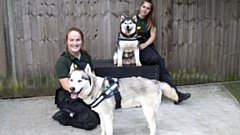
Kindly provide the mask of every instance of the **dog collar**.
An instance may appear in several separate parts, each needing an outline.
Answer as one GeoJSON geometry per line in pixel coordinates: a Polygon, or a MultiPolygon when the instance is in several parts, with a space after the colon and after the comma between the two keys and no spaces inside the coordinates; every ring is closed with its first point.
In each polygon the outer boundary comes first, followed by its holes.
{"type": "Polygon", "coordinates": [[[130,41],[134,41],[138,39],[136,38],[126,38],[120,37],[117,39],[121,40],[130,41]]]}
{"type": "Polygon", "coordinates": [[[94,108],[98,105],[105,99],[112,97],[114,94],[118,92],[119,94],[118,90],[119,86],[118,79],[116,78],[110,78],[109,80],[108,78],[109,84],[110,85],[107,85],[104,89],[103,93],[92,103],[88,106],[92,107],[90,108],[94,108]]]}
{"type": "Polygon", "coordinates": [[[128,36],[126,34],[122,33],[119,34],[118,40],[123,40],[132,41],[137,40],[137,36],[136,32],[128,36]]]}

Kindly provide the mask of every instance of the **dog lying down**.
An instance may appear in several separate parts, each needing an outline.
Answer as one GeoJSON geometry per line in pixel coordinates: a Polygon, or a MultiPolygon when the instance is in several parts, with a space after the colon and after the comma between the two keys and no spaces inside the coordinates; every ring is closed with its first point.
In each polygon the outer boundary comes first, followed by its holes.
{"type": "MultiPolygon", "coordinates": [[[[109,89],[119,88],[118,90],[121,96],[121,108],[142,107],[142,108],[150,129],[150,135],[155,135],[156,130],[156,126],[155,119],[157,112],[161,102],[162,94],[171,99],[177,102],[178,97],[176,92],[174,88],[170,87],[167,83],[140,77],[129,77],[127,78],[122,78],[118,80],[118,85],[114,84],[107,90],[109,93],[109,89]]],[[[106,91],[106,86],[109,86],[110,81],[105,78],[99,77],[91,73],[91,69],[88,64],[84,70],[73,70],[70,74],[69,81],[70,85],[70,89],[71,95],[75,95],[74,99],[78,97],[82,99],[86,104],[91,105],[97,99],[99,100],[100,95],[106,91]]],[[[91,108],[99,114],[101,122],[101,128],[102,130],[101,135],[113,135],[113,113],[115,109],[116,102],[114,96],[112,96],[103,100],[96,106],[91,108]]]]}

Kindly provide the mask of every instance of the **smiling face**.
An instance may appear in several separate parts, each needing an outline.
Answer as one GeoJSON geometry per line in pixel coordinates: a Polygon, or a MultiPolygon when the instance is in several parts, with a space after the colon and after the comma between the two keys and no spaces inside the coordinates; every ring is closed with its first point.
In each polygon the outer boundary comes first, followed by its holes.
{"type": "Polygon", "coordinates": [[[79,53],[79,51],[81,48],[83,44],[83,42],[82,35],[77,31],[72,30],[72,31],[69,32],[67,36],[66,41],[67,47],[69,52],[73,54],[75,53],[79,53]]]}
{"type": "Polygon", "coordinates": [[[145,2],[142,3],[140,7],[140,10],[139,15],[141,18],[145,18],[151,11],[151,3],[145,1],[145,2]]]}

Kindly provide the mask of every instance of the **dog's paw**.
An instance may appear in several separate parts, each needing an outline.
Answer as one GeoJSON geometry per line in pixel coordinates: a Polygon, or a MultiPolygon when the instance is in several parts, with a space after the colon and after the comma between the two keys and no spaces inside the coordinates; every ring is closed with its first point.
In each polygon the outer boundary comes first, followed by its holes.
{"type": "Polygon", "coordinates": [[[117,65],[118,67],[122,67],[123,65],[118,63],[117,65]]]}
{"type": "Polygon", "coordinates": [[[142,64],[140,63],[136,63],[136,66],[142,66],[142,64]]]}

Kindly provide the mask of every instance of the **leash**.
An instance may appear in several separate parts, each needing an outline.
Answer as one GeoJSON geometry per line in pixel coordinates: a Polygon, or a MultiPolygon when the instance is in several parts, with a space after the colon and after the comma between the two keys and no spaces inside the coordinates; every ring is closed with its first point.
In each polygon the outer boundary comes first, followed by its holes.
{"type": "Polygon", "coordinates": [[[115,109],[121,108],[121,99],[122,99],[120,94],[118,90],[119,88],[119,83],[117,78],[109,78],[108,81],[109,81],[109,85],[107,85],[104,89],[103,93],[92,103],[89,105],[91,108],[95,108],[97,106],[105,99],[112,97],[114,95],[116,103],[115,109]]]}

